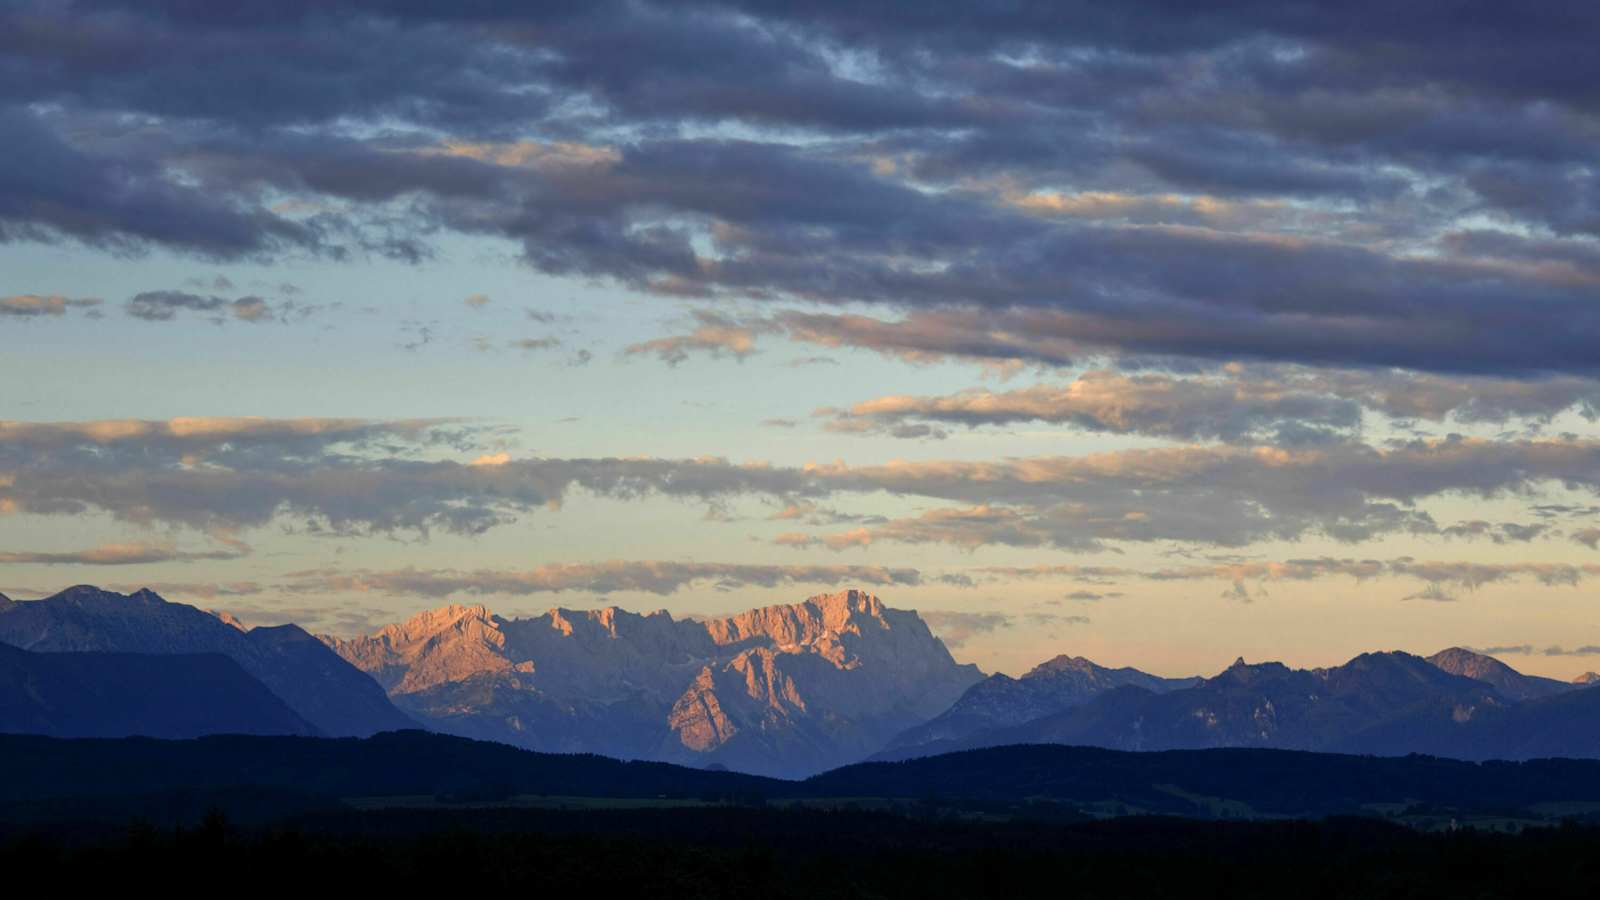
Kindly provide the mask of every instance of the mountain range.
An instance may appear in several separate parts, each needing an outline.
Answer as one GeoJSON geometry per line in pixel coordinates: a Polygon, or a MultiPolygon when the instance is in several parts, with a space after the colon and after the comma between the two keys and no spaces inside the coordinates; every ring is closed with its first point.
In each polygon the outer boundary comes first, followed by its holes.
{"type": "Polygon", "coordinates": [[[156,655],[129,653],[36,653],[0,644],[0,732],[37,734],[61,737],[116,737],[136,735],[164,738],[189,738],[218,733],[313,735],[320,733],[229,657],[215,653],[156,655]]]}
{"type": "MultiPolygon", "coordinates": [[[[0,643],[40,653],[72,653],[87,652],[164,655],[219,654],[231,660],[265,687],[317,733],[332,736],[366,736],[382,731],[417,727],[415,722],[395,708],[378,685],[296,625],[244,629],[216,615],[185,604],[170,603],[148,589],[125,595],[80,585],[41,600],[0,602],[0,643]]],[[[171,659],[174,670],[186,663],[171,659]]]]}
{"type": "Polygon", "coordinates": [[[1163,678],[1131,668],[1105,668],[1081,657],[1059,656],[1043,663],[1016,679],[997,672],[970,688],[950,708],[930,720],[902,732],[889,741],[881,756],[891,758],[909,755],[926,755],[961,743],[972,736],[1018,725],[1076,707],[1113,688],[1134,686],[1158,693],[1194,686],[1201,678],[1163,678]]]}
{"type": "Polygon", "coordinates": [[[146,589],[126,596],[81,585],[41,601],[0,601],[0,699],[0,731],[67,736],[189,736],[217,732],[357,736],[417,727],[544,752],[588,753],[795,779],[863,760],[892,761],[1011,744],[1068,744],[1137,751],[1240,747],[1387,755],[1422,753],[1465,759],[1600,758],[1600,695],[1591,676],[1569,683],[1524,674],[1489,656],[1458,647],[1424,657],[1396,651],[1363,654],[1339,666],[1308,669],[1239,660],[1211,678],[1167,678],[1062,654],[1015,678],[959,664],[915,612],[889,608],[873,594],[852,590],[718,618],[675,618],[664,611],[640,614],[613,607],[505,619],[480,606],[447,605],[358,638],[314,637],[295,625],[246,629],[228,616],[166,601],[146,589]]]}
{"type": "MultiPolygon", "coordinates": [[[[920,743],[891,743],[875,760],[893,760],[1011,744],[1066,744],[1140,751],[1234,747],[1253,747],[1386,755],[1421,753],[1467,759],[1600,756],[1600,693],[1581,685],[1524,675],[1492,658],[1461,648],[1452,648],[1427,658],[1397,651],[1363,654],[1338,667],[1297,670],[1275,662],[1248,664],[1242,658],[1217,675],[1182,686],[1126,684],[1098,691],[1086,701],[1075,695],[1057,709],[1022,722],[999,721],[993,726],[920,743]]],[[[967,705],[975,690],[956,705],[967,705]]]]}
{"type": "Polygon", "coordinates": [[[975,666],[958,664],[916,613],[888,608],[873,594],[851,590],[722,618],[676,619],[664,611],[641,615],[613,607],[591,610],[553,609],[541,616],[507,620],[480,606],[449,606],[353,640],[322,638],[341,657],[378,680],[398,706],[430,729],[545,751],[590,752],[624,758],[661,760],[787,777],[812,773],[865,758],[893,736],[942,712],[983,676],[975,666]]]}

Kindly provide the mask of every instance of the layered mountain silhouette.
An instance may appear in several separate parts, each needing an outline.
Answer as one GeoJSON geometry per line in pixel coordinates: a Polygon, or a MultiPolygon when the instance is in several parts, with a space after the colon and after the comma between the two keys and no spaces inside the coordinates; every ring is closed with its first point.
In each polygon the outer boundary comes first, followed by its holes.
{"type": "MultiPolygon", "coordinates": [[[[346,662],[297,625],[243,629],[205,611],[183,604],[167,602],[149,589],[125,595],[79,585],[42,600],[0,603],[0,643],[40,653],[106,653],[166,655],[221,654],[262,684],[303,721],[298,727],[281,729],[281,733],[301,733],[307,722],[319,733],[334,736],[364,736],[387,730],[416,727],[416,723],[397,709],[374,680],[346,662]]],[[[266,720],[246,732],[270,731],[266,720]]],[[[174,671],[182,671],[179,662],[168,661],[174,671]]]]}
{"type": "Polygon", "coordinates": [[[1600,707],[1600,693],[1558,681],[1527,676],[1487,656],[1455,647],[1427,659],[1402,652],[1365,653],[1338,667],[1298,670],[1276,663],[1246,664],[1242,659],[1214,677],[1165,691],[1131,684],[1100,691],[1086,701],[1021,723],[1003,724],[928,743],[892,743],[874,759],[905,759],[943,752],[1015,744],[1067,744],[1142,751],[1234,747],[1256,747],[1390,755],[1425,753],[1468,759],[1527,758],[1550,755],[1600,756],[1600,720],[1589,712],[1600,707]]]}
{"type": "Polygon", "coordinates": [[[577,611],[558,608],[533,618],[505,619],[480,606],[452,606],[431,611],[358,640],[324,639],[338,654],[379,681],[400,707],[431,729],[546,751],[598,753],[622,758],[663,760],[781,776],[803,775],[862,759],[897,734],[944,711],[983,675],[974,666],[958,664],[916,613],[887,608],[875,595],[853,590],[715,619],[675,619],[664,611],[642,615],[615,608],[577,611]]]}
{"type": "Polygon", "coordinates": [[[0,644],[0,732],[72,737],[125,737],[187,738],[216,733],[314,735],[320,732],[230,658],[214,653],[161,655],[93,652],[71,653],[35,653],[0,644]]]}
{"type": "Polygon", "coordinates": [[[446,606],[353,640],[314,636],[294,625],[247,629],[229,617],[166,601],[148,590],[125,595],[79,586],[38,602],[0,599],[0,731],[66,736],[191,736],[215,733],[359,736],[414,726],[546,752],[578,752],[798,778],[865,759],[896,760],[1012,744],[1064,744],[1135,751],[1258,748],[1383,755],[1426,754],[1470,760],[1600,756],[1600,692],[1591,676],[1570,683],[1526,675],[1487,655],[1455,647],[1425,658],[1401,652],[1366,653],[1336,667],[1306,669],[1241,660],[1210,678],[1166,678],[1063,654],[1014,679],[957,663],[915,612],[890,609],[869,592],[845,591],[722,618],[677,620],[664,611],[641,615],[613,607],[507,619],[479,606],[446,606]]]}
{"type": "Polygon", "coordinates": [[[1384,757],[1241,748],[1134,753],[1088,747],[1012,746],[941,755],[903,762],[855,764],[795,782],[651,762],[625,762],[588,755],[538,753],[501,744],[408,730],[359,739],[226,735],[174,741],[140,738],[73,740],[27,735],[0,735],[0,771],[28,773],[29,777],[0,780],[0,826],[48,805],[71,810],[62,800],[108,798],[114,803],[83,803],[77,808],[99,820],[130,807],[122,798],[164,799],[178,792],[225,802],[231,793],[254,807],[277,793],[305,799],[382,798],[409,803],[452,800],[491,804],[528,794],[573,798],[675,798],[717,802],[816,798],[907,799],[922,803],[1023,811],[1043,801],[1121,814],[1150,813],[1211,818],[1372,815],[1371,804],[1417,805],[1505,814],[1518,810],[1534,815],[1541,804],[1600,804],[1600,760],[1540,760],[1483,764],[1425,756],[1384,757]]]}
{"type": "Polygon", "coordinates": [[[1157,693],[1193,686],[1201,680],[1197,678],[1166,679],[1131,668],[1105,668],[1081,657],[1061,656],[1048,660],[1016,679],[998,672],[972,687],[949,709],[930,720],[899,733],[885,746],[886,756],[926,755],[957,746],[972,735],[1022,724],[1076,707],[1114,688],[1132,685],[1157,693]]]}

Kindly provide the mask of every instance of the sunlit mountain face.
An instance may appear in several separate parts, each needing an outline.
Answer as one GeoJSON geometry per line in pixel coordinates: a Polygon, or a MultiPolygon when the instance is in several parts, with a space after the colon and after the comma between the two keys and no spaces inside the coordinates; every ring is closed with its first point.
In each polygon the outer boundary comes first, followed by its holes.
{"type": "MultiPolygon", "coordinates": [[[[550,662],[556,620],[638,635],[648,667],[594,676],[644,705],[626,709],[635,756],[718,761],[783,774],[1054,718],[1027,736],[1119,746],[1212,746],[1186,730],[1212,713],[1238,742],[1320,749],[1408,746],[1448,747],[1458,733],[1531,755],[1515,736],[1583,701],[1565,686],[1600,663],[1600,170],[1600,13],[1591,4],[1052,4],[696,3],[471,4],[21,0],[0,10],[0,592],[0,616],[48,652],[233,654],[185,663],[232,685],[269,733],[361,734],[473,712],[471,735],[514,736],[522,720],[595,723],[570,671],[550,662]],[[10,609],[82,584],[194,606],[151,633],[105,632],[107,620],[10,609]],[[872,596],[909,616],[866,650],[882,609],[803,633],[727,624],[811,598],[872,596]],[[746,747],[726,738],[777,710],[789,729],[746,747]],[[1271,728],[1234,687],[1246,675],[1277,699],[1271,728]],[[273,706],[252,682],[274,680],[315,687],[273,706]],[[1310,694],[1356,698],[1335,714],[1300,706],[1310,694]],[[1434,662],[1383,653],[1463,648],[1434,662]],[[780,744],[791,766],[748,762],[780,744]]],[[[66,697],[113,696],[82,663],[17,656],[9,666],[66,697]]],[[[239,720],[199,707],[160,726],[175,735],[239,720]]],[[[162,692],[184,677],[117,662],[162,692]]],[[[569,734],[533,749],[601,747],[569,734]]]]}

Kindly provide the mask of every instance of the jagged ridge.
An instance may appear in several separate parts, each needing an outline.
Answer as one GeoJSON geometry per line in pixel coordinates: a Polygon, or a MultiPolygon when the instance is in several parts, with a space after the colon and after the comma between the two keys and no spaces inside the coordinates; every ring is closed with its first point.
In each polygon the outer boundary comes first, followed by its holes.
{"type": "Polygon", "coordinates": [[[891,609],[870,593],[852,590],[714,619],[675,619],[664,610],[643,615],[612,607],[596,610],[557,609],[527,619],[505,619],[478,605],[437,608],[357,640],[323,639],[339,654],[380,681],[399,705],[435,728],[467,736],[504,740],[534,749],[596,752],[625,757],[726,765],[748,771],[782,775],[805,774],[861,758],[897,731],[939,713],[982,676],[975,667],[959,665],[916,613],[891,609]]]}

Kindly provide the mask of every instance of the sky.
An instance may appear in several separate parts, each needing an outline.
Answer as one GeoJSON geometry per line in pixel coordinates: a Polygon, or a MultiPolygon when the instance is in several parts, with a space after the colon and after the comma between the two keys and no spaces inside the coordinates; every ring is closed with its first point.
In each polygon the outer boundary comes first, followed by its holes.
{"type": "Polygon", "coordinates": [[[1600,12],[1591,2],[1262,3],[607,3],[22,0],[0,6],[0,476],[0,591],[22,600],[85,582],[350,636],[446,603],[481,603],[506,616],[600,606],[713,616],[855,586],[922,614],[960,660],[1016,675],[1061,652],[1168,675],[1213,674],[1237,658],[1332,666],[1364,650],[1480,648],[1525,671],[1569,679],[1600,664],[1600,57],[1591,47],[1600,12]]]}

